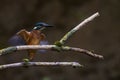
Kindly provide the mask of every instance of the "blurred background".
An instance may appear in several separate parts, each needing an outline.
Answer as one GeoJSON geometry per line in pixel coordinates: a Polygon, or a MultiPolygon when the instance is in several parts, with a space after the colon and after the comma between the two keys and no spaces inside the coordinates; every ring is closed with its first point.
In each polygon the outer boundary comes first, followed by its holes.
{"type": "MultiPolygon", "coordinates": [[[[47,38],[46,38],[49,42],[49,44],[53,44],[55,41],[60,39],[63,35],[74,27],[86,18],[90,16],[97,11],[102,15],[86,25],[78,31],[67,41],[66,45],[83,48],[84,49],[93,50],[95,53],[103,55],[105,59],[103,60],[95,59],[80,53],[74,52],[63,52],[57,53],[59,52],[48,51],[43,54],[39,53],[37,53],[35,58],[34,61],[76,61],[84,65],[86,67],[82,68],[62,67],[35,67],[23,68],[23,67],[4,69],[5,70],[0,70],[0,80],[55,80],[75,80],[73,79],[80,80],[120,80],[120,25],[120,0],[1,0],[0,3],[0,47],[1,49],[9,46],[7,42],[13,35],[17,32],[22,29],[31,30],[36,22],[42,21],[43,22],[54,25],[55,27],[44,30],[44,32],[47,38]]],[[[22,61],[23,58],[27,57],[27,52],[25,51],[20,51],[11,54],[0,56],[0,64],[6,64],[11,63],[18,62],[22,61]]]]}

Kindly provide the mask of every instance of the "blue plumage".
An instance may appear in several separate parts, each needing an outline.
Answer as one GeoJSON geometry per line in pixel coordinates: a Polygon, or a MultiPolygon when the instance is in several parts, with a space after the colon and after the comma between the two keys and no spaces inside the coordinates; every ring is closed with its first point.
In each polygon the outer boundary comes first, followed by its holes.
{"type": "Polygon", "coordinates": [[[46,27],[52,27],[52,25],[47,24],[43,22],[39,22],[34,25],[35,27],[32,29],[35,30],[41,30],[45,28],[46,27]]]}

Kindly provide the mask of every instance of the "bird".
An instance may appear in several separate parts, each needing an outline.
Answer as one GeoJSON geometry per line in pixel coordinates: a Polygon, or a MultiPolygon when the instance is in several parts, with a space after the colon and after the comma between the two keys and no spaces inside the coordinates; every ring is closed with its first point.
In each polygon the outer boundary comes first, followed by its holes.
{"type": "MultiPolygon", "coordinates": [[[[42,33],[42,29],[43,31],[44,29],[49,27],[53,27],[53,26],[43,22],[37,22],[34,26],[32,30],[30,31],[25,30],[27,29],[23,29],[16,33],[16,35],[21,37],[24,41],[22,43],[26,45],[39,45],[41,41],[45,39],[45,37],[46,37],[44,33],[42,33]]],[[[35,58],[35,52],[36,54],[37,50],[30,49],[26,51],[28,51],[28,55],[29,59],[28,57],[29,60],[33,60],[34,56],[35,58]]]]}

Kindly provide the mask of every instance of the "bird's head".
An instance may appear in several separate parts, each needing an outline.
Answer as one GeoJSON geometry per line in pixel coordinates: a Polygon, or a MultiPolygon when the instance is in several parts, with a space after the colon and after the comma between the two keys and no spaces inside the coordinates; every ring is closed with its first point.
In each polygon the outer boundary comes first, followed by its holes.
{"type": "Polygon", "coordinates": [[[47,24],[43,22],[40,22],[36,23],[33,29],[34,30],[42,30],[48,27],[54,27],[51,25],[47,24]]]}

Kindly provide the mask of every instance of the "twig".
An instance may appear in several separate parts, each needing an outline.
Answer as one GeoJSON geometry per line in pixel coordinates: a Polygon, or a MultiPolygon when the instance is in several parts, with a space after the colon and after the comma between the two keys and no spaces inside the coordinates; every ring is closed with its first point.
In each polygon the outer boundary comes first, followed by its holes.
{"type": "Polygon", "coordinates": [[[61,42],[58,44],[64,45],[65,41],[71,36],[74,34],[72,33],[74,33],[78,30],[89,22],[93,20],[95,18],[99,16],[99,13],[97,11],[96,13],[86,19],[79,24],[67,33],[62,37],[64,38],[60,38],[62,39],[58,42],[61,42]]]}
{"type": "Polygon", "coordinates": [[[54,50],[59,48],[62,52],[62,50],[65,51],[76,51],[90,56],[93,57],[101,59],[103,59],[103,56],[101,55],[95,54],[90,51],[84,49],[72,47],[65,46],[59,47],[55,45],[25,45],[23,46],[16,46],[10,47],[0,50],[0,55],[6,54],[9,53],[20,50],[34,49],[47,49],[54,50]]]}
{"type": "Polygon", "coordinates": [[[26,62],[20,62],[18,63],[14,63],[10,64],[0,65],[0,70],[13,67],[23,67],[36,66],[68,66],[79,67],[83,67],[83,65],[82,65],[77,62],[27,62],[27,65],[26,62]]]}

